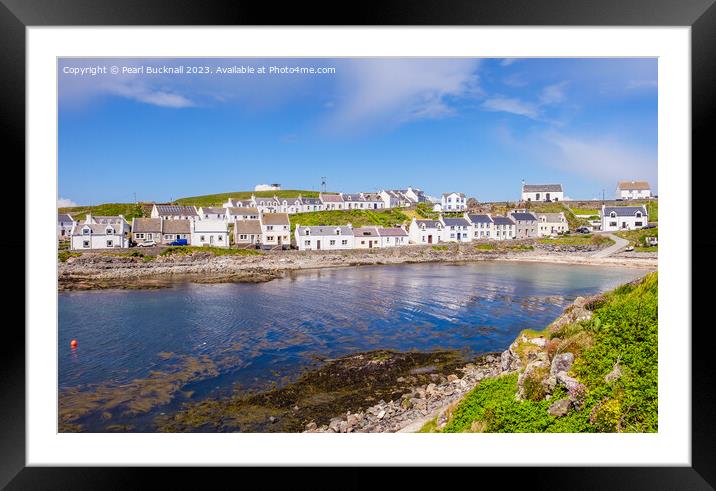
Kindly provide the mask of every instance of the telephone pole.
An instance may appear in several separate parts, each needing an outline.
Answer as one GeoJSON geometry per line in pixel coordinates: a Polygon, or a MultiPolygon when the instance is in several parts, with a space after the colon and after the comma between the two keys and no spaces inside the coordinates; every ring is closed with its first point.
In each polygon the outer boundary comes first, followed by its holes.
{"type": "Polygon", "coordinates": [[[326,191],[326,177],[324,176],[322,177],[321,178],[321,192],[325,193],[326,191]]]}

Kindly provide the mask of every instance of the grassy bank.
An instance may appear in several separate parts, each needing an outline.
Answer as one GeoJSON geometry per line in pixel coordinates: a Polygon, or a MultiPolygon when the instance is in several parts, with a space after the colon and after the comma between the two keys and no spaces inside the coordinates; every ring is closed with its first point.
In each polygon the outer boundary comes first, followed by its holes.
{"type": "Polygon", "coordinates": [[[540,244],[555,245],[571,245],[575,246],[582,245],[603,245],[608,246],[614,244],[613,240],[607,237],[599,235],[584,234],[586,235],[576,235],[562,236],[554,238],[541,238],[537,240],[540,244]]]}
{"type": "Polygon", "coordinates": [[[291,232],[295,231],[295,223],[304,226],[333,225],[343,225],[350,223],[355,227],[374,225],[388,227],[397,226],[407,221],[409,217],[397,209],[387,209],[385,210],[347,210],[325,211],[302,213],[291,215],[291,232]]]}
{"type": "MultiPolygon", "coordinates": [[[[546,341],[546,352],[553,355],[570,352],[576,356],[569,373],[579,384],[569,394],[561,385],[554,389],[549,398],[545,397],[543,380],[536,371],[523,380],[524,398],[517,401],[518,374],[514,373],[483,381],[461,401],[451,414],[445,428],[438,430],[434,420],[424,426],[423,431],[464,432],[654,432],[658,430],[657,366],[658,282],[657,273],[650,273],[641,283],[623,285],[592,303],[593,314],[590,320],[554,324],[540,333],[524,332],[519,337],[532,338],[542,335],[546,341]],[[554,402],[567,397],[571,401],[568,412],[560,418],[547,411],[554,402]]],[[[526,360],[536,353],[535,345],[528,342],[518,345],[517,353],[526,360]]]]}
{"type": "Polygon", "coordinates": [[[640,229],[628,231],[623,231],[615,232],[616,235],[629,241],[631,245],[641,248],[640,250],[651,249],[657,249],[647,245],[646,240],[647,237],[658,237],[658,227],[648,229],[640,229]]]}
{"type": "Polygon", "coordinates": [[[275,196],[279,198],[294,198],[300,195],[303,197],[319,197],[318,191],[298,190],[280,190],[278,191],[241,191],[206,195],[181,198],[176,200],[177,203],[182,205],[205,206],[220,206],[230,198],[241,200],[249,200],[253,194],[257,197],[271,198],[275,196]]]}
{"type": "Polygon", "coordinates": [[[216,256],[229,255],[241,255],[245,256],[262,255],[263,253],[254,249],[235,249],[212,247],[188,246],[178,246],[174,247],[169,247],[160,253],[161,256],[180,255],[189,255],[195,253],[210,253],[216,256]]]}
{"type": "Polygon", "coordinates": [[[112,216],[123,215],[127,221],[131,222],[132,218],[145,216],[141,204],[127,203],[108,203],[95,206],[86,206],[59,208],[57,213],[66,213],[72,216],[73,219],[80,220],[84,219],[86,214],[91,213],[98,216],[112,216]]]}

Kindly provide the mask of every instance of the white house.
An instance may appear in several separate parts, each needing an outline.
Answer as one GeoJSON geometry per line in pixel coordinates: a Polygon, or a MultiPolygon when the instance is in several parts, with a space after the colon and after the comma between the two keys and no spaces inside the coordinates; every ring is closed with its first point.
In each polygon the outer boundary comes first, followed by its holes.
{"type": "Polygon", "coordinates": [[[160,218],[164,220],[174,219],[176,220],[183,219],[195,221],[199,219],[199,216],[194,206],[172,205],[160,205],[154,204],[151,213],[151,218],[160,218]]]}
{"type": "Polygon", "coordinates": [[[283,249],[290,248],[291,244],[290,233],[290,221],[287,213],[263,213],[260,218],[262,232],[261,245],[268,248],[279,247],[283,249]]]}
{"type": "Polygon", "coordinates": [[[223,207],[199,207],[197,211],[200,220],[209,219],[215,219],[226,220],[226,212],[227,208],[223,207]]]}
{"type": "Polygon", "coordinates": [[[257,197],[252,194],[250,206],[258,209],[262,213],[278,213],[282,212],[281,203],[278,198],[274,197],[267,198],[265,197],[257,197]]]}
{"type": "Polygon", "coordinates": [[[324,207],[323,203],[320,198],[316,197],[306,198],[299,196],[299,199],[301,203],[301,207],[300,212],[304,213],[309,212],[323,211],[324,207]]]}
{"type": "Polygon", "coordinates": [[[442,235],[442,241],[449,242],[468,242],[473,239],[470,235],[471,224],[466,218],[449,218],[441,217],[440,220],[443,226],[442,235]]]}
{"type": "Polygon", "coordinates": [[[651,197],[651,190],[648,182],[644,181],[619,181],[616,190],[616,197],[619,199],[629,200],[630,199],[646,199],[651,197]]]}
{"type": "Polygon", "coordinates": [[[451,192],[449,193],[443,193],[441,197],[441,211],[446,212],[460,212],[465,211],[467,207],[466,202],[467,201],[464,193],[451,192]]]}
{"type": "Polygon", "coordinates": [[[241,200],[229,198],[225,204],[221,205],[225,208],[244,207],[250,207],[251,205],[251,200],[241,200]]]}
{"type": "Polygon", "coordinates": [[[514,210],[507,214],[511,218],[515,225],[516,238],[522,239],[523,238],[530,238],[538,236],[537,221],[537,217],[533,214],[524,210],[514,210]]]}
{"type": "Polygon", "coordinates": [[[226,210],[225,218],[227,222],[231,223],[235,221],[248,220],[258,220],[260,215],[258,209],[254,207],[228,207],[224,209],[226,210]]]}
{"type": "Polygon", "coordinates": [[[360,193],[341,193],[344,203],[345,209],[367,209],[367,204],[364,199],[360,193]]]}
{"type": "Polygon", "coordinates": [[[73,218],[68,214],[58,213],[57,230],[57,236],[59,240],[69,240],[75,222],[73,218]]]}
{"type": "Polygon", "coordinates": [[[642,228],[648,224],[648,213],[645,206],[607,206],[603,205],[601,214],[602,218],[602,231],[634,230],[642,228]]]}
{"type": "Polygon", "coordinates": [[[260,220],[256,219],[243,219],[234,221],[234,243],[238,246],[253,246],[260,245],[263,234],[260,220]]]}
{"type": "Polygon", "coordinates": [[[353,230],[350,224],[346,226],[301,226],[297,224],[295,230],[295,239],[299,250],[342,250],[354,248],[354,237],[353,230]]]}
{"type": "Polygon", "coordinates": [[[521,200],[524,202],[530,201],[545,202],[549,202],[564,201],[564,196],[563,190],[561,184],[523,184],[522,187],[521,200]]]}
{"type": "Polygon", "coordinates": [[[385,208],[385,203],[382,198],[380,193],[372,192],[363,192],[365,193],[360,193],[364,200],[368,209],[372,209],[372,210],[385,208]]]}
{"type": "Polygon", "coordinates": [[[405,190],[401,190],[400,193],[411,202],[415,204],[424,202],[428,202],[429,200],[422,190],[415,188],[409,187],[405,190]]]}
{"type": "Polygon", "coordinates": [[[321,193],[320,198],[325,211],[334,210],[341,210],[345,209],[345,204],[343,199],[340,194],[325,194],[321,193]]]}
{"type": "Polygon", "coordinates": [[[491,216],[487,214],[469,214],[465,213],[465,218],[470,222],[471,226],[470,237],[474,240],[487,240],[496,238],[495,235],[494,222],[491,216]]]}
{"type": "Polygon", "coordinates": [[[494,238],[498,240],[505,240],[512,239],[516,238],[516,224],[511,218],[502,216],[492,216],[493,222],[494,234],[494,238]]]}
{"type": "Polygon", "coordinates": [[[442,236],[443,224],[437,220],[420,220],[413,218],[409,227],[409,242],[415,244],[427,244],[440,243],[442,236]]]}
{"type": "Polygon", "coordinates": [[[379,244],[380,247],[395,247],[407,245],[409,241],[409,234],[403,227],[378,227],[377,230],[380,241],[379,244]]]}
{"type": "Polygon", "coordinates": [[[71,232],[71,241],[70,245],[71,249],[76,250],[109,249],[120,248],[128,248],[130,240],[130,225],[122,215],[116,216],[111,216],[93,217],[91,213],[86,215],[85,222],[75,222],[71,232]]]}
{"type": "Polygon", "coordinates": [[[549,236],[563,233],[569,230],[569,226],[567,220],[563,212],[557,213],[536,213],[537,221],[537,235],[541,237],[549,236]]]}
{"type": "Polygon", "coordinates": [[[380,239],[377,227],[366,226],[368,227],[359,227],[353,228],[354,242],[354,248],[359,249],[372,249],[380,246],[380,239]]]}
{"type": "Polygon", "coordinates": [[[225,220],[213,219],[206,219],[204,220],[197,220],[192,223],[191,232],[191,244],[195,246],[209,246],[226,248],[230,245],[229,240],[227,224],[225,220]]]}
{"type": "MultiPolygon", "coordinates": [[[[133,218],[131,225],[131,233],[133,241],[138,244],[145,242],[153,241],[158,244],[162,242],[162,224],[164,220],[157,218],[133,218]]],[[[190,222],[184,221],[188,224],[190,222]]]]}
{"type": "Polygon", "coordinates": [[[194,222],[186,220],[162,220],[161,227],[161,239],[162,243],[167,244],[181,240],[186,240],[188,245],[192,245],[192,225],[194,222]]]}

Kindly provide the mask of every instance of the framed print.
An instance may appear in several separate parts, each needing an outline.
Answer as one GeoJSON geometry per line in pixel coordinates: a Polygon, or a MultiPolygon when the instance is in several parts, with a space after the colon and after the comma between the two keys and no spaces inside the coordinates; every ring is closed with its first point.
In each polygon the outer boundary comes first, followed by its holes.
{"type": "Polygon", "coordinates": [[[576,479],[600,482],[617,475],[617,487],[712,489],[714,448],[708,333],[692,320],[691,227],[709,234],[692,205],[692,162],[705,159],[714,104],[716,8],[710,3],[644,5],[635,1],[612,6],[523,2],[401,8],[387,3],[358,19],[309,15],[313,11],[267,13],[245,4],[168,9],[150,2],[117,12],[111,4],[5,2],[2,9],[3,118],[14,149],[25,158],[24,239],[8,233],[9,242],[25,249],[26,331],[12,346],[4,375],[3,484],[15,489],[125,482],[122,471],[76,467],[165,466],[529,466],[529,478],[551,483],[555,465],[569,488],[576,479]],[[56,235],[41,234],[54,218],[56,235]]]}

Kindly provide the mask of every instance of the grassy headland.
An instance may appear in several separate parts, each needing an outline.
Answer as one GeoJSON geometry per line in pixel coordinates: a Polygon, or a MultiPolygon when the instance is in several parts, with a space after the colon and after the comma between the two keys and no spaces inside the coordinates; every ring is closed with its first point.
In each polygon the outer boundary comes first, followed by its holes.
{"type": "Polygon", "coordinates": [[[385,209],[383,210],[342,210],[301,213],[291,215],[291,231],[293,232],[297,223],[303,226],[334,225],[344,225],[350,222],[354,227],[369,226],[378,226],[391,227],[400,225],[408,220],[408,216],[397,209],[385,209]]]}
{"type": "Polygon", "coordinates": [[[594,300],[584,307],[593,313],[588,319],[579,316],[571,322],[556,322],[541,332],[525,331],[518,336],[514,350],[527,368],[521,372],[485,380],[465,396],[452,412],[444,428],[439,430],[435,421],[427,422],[422,431],[465,432],[656,432],[658,428],[658,368],[658,277],[655,271],[641,281],[624,285],[594,300]],[[538,337],[545,342],[544,352],[549,358],[568,353],[575,356],[567,375],[575,382],[569,390],[561,385],[555,386],[547,398],[550,374],[549,364],[539,362],[540,347],[531,341],[538,337]],[[549,410],[560,402],[564,402],[563,415],[557,416],[549,410]]]}
{"type": "Polygon", "coordinates": [[[99,216],[112,216],[123,215],[130,223],[132,218],[144,216],[142,204],[128,203],[109,203],[93,206],[83,206],[59,208],[57,213],[68,213],[73,219],[78,220],[84,219],[86,214],[90,213],[99,216]]]}

